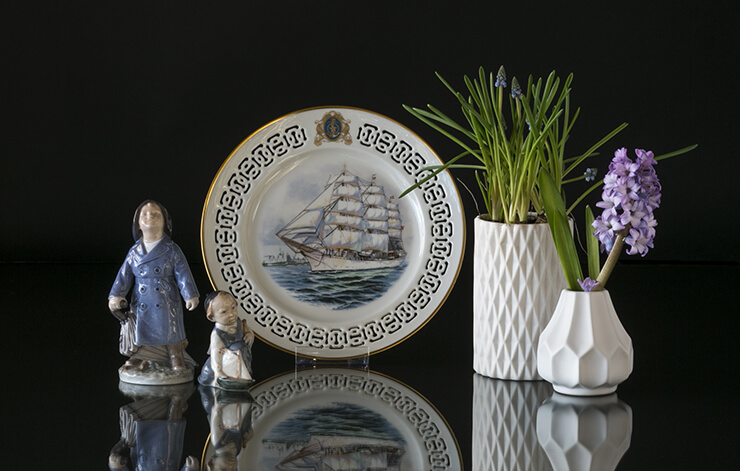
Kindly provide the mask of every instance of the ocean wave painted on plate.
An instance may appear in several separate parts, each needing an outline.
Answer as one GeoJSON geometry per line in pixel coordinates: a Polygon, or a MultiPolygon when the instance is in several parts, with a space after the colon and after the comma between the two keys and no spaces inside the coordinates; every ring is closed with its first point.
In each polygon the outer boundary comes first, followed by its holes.
{"type": "Polygon", "coordinates": [[[265,267],[272,279],[299,301],[336,310],[343,310],[357,308],[382,297],[388,290],[401,276],[405,269],[405,263],[397,267],[368,270],[337,272],[311,272],[309,265],[265,267]]]}

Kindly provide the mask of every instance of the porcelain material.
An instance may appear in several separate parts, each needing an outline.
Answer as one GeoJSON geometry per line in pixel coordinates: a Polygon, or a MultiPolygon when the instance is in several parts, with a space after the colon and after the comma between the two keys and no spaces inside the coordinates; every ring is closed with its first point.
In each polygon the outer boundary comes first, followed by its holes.
{"type": "Polygon", "coordinates": [[[419,331],[447,299],[460,270],[465,244],[465,221],[459,194],[450,173],[442,172],[399,200],[399,195],[430,172],[424,168],[442,163],[424,141],[402,125],[376,113],[349,107],[318,107],[292,113],[269,123],[247,138],[226,160],[213,181],[203,211],[201,238],[208,276],[216,289],[230,291],[237,298],[241,314],[260,339],[291,354],[307,348],[315,351],[321,360],[347,359],[383,351],[419,331]]]}
{"type": "Polygon", "coordinates": [[[553,384],[555,391],[564,394],[588,396],[610,394],[630,375],[633,367],[633,352],[632,341],[622,325],[612,304],[609,292],[605,290],[590,292],[563,290],[551,321],[541,335],[538,348],[538,369],[541,376],[553,384]]]}
{"type": "Polygon", "coordinates": [[[544,471],[548,469],[548,459],[537,438],[536,420],[538,406],[552,395],[552,385],[543,381],[511,381],[492,379],[474,373],[473,384],[473,400],[472,469],[480,471],[526,471],[533,470],[544,471]]]}
{"type": "Polygon", "coordinates": [[[122,324],[120,347],[121,353],[130,357],[124,366],[119,369],[119,378],[123,381],[139,384],[173,384],[192,381],[194,361],[184,352],[187,343],[183,315],[183,299],[187,309],[193,311],[199,303],[199,294],[183,252],[171,239],[172,223],[167,211],[160,203],[147,199],[135,211],[132,230],[136,242],[129,251],[117,275],[108,297],[109,309],[122,324]],[[130,303],[125,299],[130,293],[131,299],[130,303]]]}
{"type": "Polygon", "coordinates": [[[207,318],[216,324],[210,336],[209,356],[201,371],[198,381],[201,385],[229,389],[246,390],[253,383],[252,372],[252,355],[251,348],[254,341],[254,334],[247,324],[245,320],[239,318],[236,299],[229,293],[224,291],[216,291],[206,296],[205,305],[207,318]]]}
{"type": "Polygon", "coordinates": [[[474,276],[473,298],[474,318],[474,370],[480,374],[494,378],[518,380],[531,380],[538,379],[536,351],[540,335],[549,321],[557,302],[560,291],[565,287],[566,283],[548,225],[544,223],[532,224],[506,224],[487,221],[477,217],[475,221],[474,276]]]}
{"type": "Polygon", "coordinates": [[[554,470],[581,471],[605,471],[614,470],[630,445],[632,429],[632,411],[629,405],[619,400],[616,394],[596,397],[580,397],[566,396],[555,393],[552,397],[543,403],[537,411],[537,435],[540,444],[545,451],[554,470]]]}

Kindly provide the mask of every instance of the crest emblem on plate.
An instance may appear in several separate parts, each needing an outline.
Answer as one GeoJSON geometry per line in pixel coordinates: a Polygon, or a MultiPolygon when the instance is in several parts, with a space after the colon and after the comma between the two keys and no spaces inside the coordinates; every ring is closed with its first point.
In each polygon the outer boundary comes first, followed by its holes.
{"type": "Polygon", "coordinates": [[[340,112],[332,111],[325,113],[321,120],[315,121],[316,125],[316,136],[314,142],[315,146],[319,146],[326,142],[343,142],[347,145],[352,144],[352,139],[349,134],[350,128],[349,124],[351,120],[345,120],[340,112]]]}

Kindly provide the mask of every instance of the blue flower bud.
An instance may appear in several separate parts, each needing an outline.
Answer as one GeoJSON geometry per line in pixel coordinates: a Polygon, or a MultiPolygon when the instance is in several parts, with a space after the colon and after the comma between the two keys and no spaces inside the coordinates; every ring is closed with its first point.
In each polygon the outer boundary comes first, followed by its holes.
{"type": "Polygon", "coordinates": [[[497,74],[496,81],[494,85],[497,87],[501,86],[505,87],[507,86],[505,70],[503,64],[499,69],[497,74]]]}
{"type": "Polygon", "coordinates": [[[584,172],[585,180],[585,181],[590,182],[595,180],[597,173],[598,169],[596,168],[589,168],[584,172]]]}
{"type": "Polygon", "coordinates": [[[512,82],[512,89],[511,94],[514,99],[521,98],[522,94],[522,91],[519,83],[516,77],[513,77],[512,82]]]}

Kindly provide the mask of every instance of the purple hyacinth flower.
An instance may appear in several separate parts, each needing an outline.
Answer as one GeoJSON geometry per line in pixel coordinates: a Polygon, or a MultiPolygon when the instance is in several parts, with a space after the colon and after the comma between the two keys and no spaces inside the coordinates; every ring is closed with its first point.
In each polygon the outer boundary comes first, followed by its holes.
{"type": "Polygon", "coordinates": [[[592,292],[595,287],[599,285],[599,282],[591,279],[590,277],[586,277],[584,280],[578,279],[577,281],[583,290],[583,291],[588,292],[592,292]]]}
{"type": "Polygon", "coordinates": [[[638,253],[644,256],[653,245],[657,223],[652,212],[660,205],[661,193],[661,186],[654,169],[656,162],[652,152],[639,149],[635,150],[637,157],[634,162],[628,157],[625,147],[616,151],[604,180],[602,199],[596,206],[602,208],[602,214],[595,219],[593,225],[596,236],[602,244],[602,249],[610,253],[617,232],[628,229],[624,242],[628,245],[627,253],[633,255],[638,253]]]}
{"type": "Polygon", "coordinates": [[[644,257],[647,253],[649,248],[653,248],[653,239],[641,230],[632,227],[629,231],[629,235],[625,238],[625,242],[631,247],[627,249],[627,254],[634,255],[639,254],[644,257]]]}
{"type": "Polygon", "coordinates": [[[638,226],[638,230],[639,229],[650,238],[653,239],[655,236],[656,231],[655,228],[658,224],[654,217],[654,216],[651,212],[641,220],[638,226]]]}
{"type": "Polygon", "coordinates": [[[652,151],[646,151],[642,149],[636,149],[635,152],[637,156],[636,160],[638,164],[644,167],[657,165],[657,161],[654,159],[654,155],[652,151]]]}
{"type": "Polygon", "coordinates": [[[627,155],[627,150],[624,146],[623,148],[617,149],[614,156],[613,163],[617,162],[621,162],[625,160],[629,160],[628,156],[627,155]]]}
{"type": "Polygon", "coordinates": [[[635,201],[629,202],[622,205],[623,212],[620,218],[620,221],[625,228],[629,225],[633,227],[639,226],[640,222],[647,214],[639,200],[635,201]]]}

